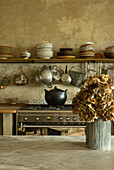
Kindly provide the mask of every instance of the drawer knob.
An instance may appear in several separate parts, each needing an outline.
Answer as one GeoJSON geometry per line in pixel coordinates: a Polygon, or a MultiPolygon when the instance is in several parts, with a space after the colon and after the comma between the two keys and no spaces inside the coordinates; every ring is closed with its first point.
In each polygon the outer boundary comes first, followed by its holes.
{"type": "Polygon", "coordinates": [[[28,118],[27,117],[24,118],[27,122],[28,118]]]}

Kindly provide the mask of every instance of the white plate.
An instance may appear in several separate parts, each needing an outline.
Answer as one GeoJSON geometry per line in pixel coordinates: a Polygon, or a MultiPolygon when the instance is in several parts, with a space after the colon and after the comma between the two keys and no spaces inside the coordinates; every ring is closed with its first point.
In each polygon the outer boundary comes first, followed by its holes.
{"type": "Polygon", "coordinates": [[[42,54],[40,55],[47,54],[53,54],[53,51],[37,51],[37,54],[42,54]]]}
{"type": "Polygon", "coordinates": [[[94,47],[90,46],[86,46],[84,47],[80,47],[80,51],[87,51],[91,50],[94,51],[94,47]]]}
{"type": "Polygon", "coordinates": [[[52,48],[53,46],[53,44],[51,43],[39,43],[41,44],[37,44],[36,48],[37,46],[37,48],[48,47],[52,48]]]}
{"type": "Polygon", "coordinates": [[[94,45],[94,43],[92,42],[87,42],[82,45],[90,44],[94,45]]]}
{"type": "Polygon", "coordinates": [[[46,51],[44,50],[49,51],[50,50],[51,51],[54,49],[50,47],[42,47],[40,48],[36,48],[36,51],[42,50],[46,51]]]}
{"type": "Polygon", "coordinates": [[[42,56],[41,58],[41,56],[39,57],[37,58],[44,59],[48,59],[53,58],[48,56],[44,57],[42,56]]]}

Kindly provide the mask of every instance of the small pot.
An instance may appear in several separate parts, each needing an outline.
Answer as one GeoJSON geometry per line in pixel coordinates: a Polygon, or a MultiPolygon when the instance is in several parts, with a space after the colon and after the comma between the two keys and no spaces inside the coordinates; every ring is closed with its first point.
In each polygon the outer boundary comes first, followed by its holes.
{"type": "Polygon", "coordinates": [[[44,65],[44,66],[41,71],[39,77],[41,82],[45,84],[49,87],[51,88],[52,87],[51,82],[52,84],[52,75],[51,70],[44,65]]]}
{"type": "Polygon", "coordinates": [[[57,106],[64,105],[65,101],[66,103],[67,96],[67,92],[66,94],[67,90],[67,89],[64,91],[60,89],[58,89],[55,85],[54,89],[53,89],[49,91],[45,89],[45,99],[48,104],[48,105],[53,106],[57,106]]]}
{"type": "Polygon", "coordinates": [[[61,76],[61,74],[59,70],[58,71],[58,66],[54,65],[53,66],[51,70],[52,75],[53,79],[58,80],[60,80],[61,76]]]}
{"type": "Polygon", "coordinates": [[[18,86],[19,85],[26,85],[28,82],[28,78],[23,71],[22,67],[19,68],[21,72],[20,74],[14,76],[13,80],[14,84],[18,86]]]}
{"type": "Polygon", "coordinates": [[[67,73],[67,66],[66,64],[65,73],[62,74],[61,79],[62,82],[64,82],[62,83],[66,85],[70,83],[71,81],[72,80],[70,75],[68,74],[67,73]]]}
{"type": "Polygon", "coordinates": [[[15,75],[13,79],[14,84],[17,85],[26,85],[28,83],[28,79],[26,75],[25,74],[21,74],[19,75],[15,75]]]}

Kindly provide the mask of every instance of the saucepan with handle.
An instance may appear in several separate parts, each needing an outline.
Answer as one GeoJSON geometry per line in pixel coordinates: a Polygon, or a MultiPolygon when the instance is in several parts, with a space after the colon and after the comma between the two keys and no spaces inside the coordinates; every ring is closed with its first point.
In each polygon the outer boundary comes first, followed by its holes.
{"type": "Polygon", "coordinates": [[[53,65],[51,68],[51,71],[53,79],[58,80],[62,79],[61,78],[61,73],[58,69],[58,66],[57,65],[53,65]]]}
{"type": "MultiPolygon", "coordinates": [[[[67,66],[66,64],[65,73],[62,74],[61,79],[62,83],[66,85],[70,83],[72,81],[71,77],[67,72],[67,66]]],[[[62,71],[64,72],[63,69],[62,71]]]]}

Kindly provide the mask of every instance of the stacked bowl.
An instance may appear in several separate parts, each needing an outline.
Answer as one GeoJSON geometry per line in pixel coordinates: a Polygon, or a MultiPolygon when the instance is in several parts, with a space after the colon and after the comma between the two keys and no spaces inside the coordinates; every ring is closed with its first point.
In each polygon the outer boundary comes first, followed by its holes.
{"type": "Polygon", "coordinates": [[[110,46],[106,48],[105,47],[105,51],[104,54],[106,58],[112,58],[113,60],[114,56],[114,46],[110,46]]]}
{"type": "Polygon", "coordinates": [[[71,59],[75,58],[74,54],[73,53],[73,49],[71,48],[61,48],[60,48],[58,53],[57,51],[57,58],[62,59],[71,59]]]}
{"type": "Polygon", "coordinates": [[[49,59],[53,57],[53,44],[51,43],[41,43],[37,45],[36,48],[37,57],[43,59],[49,59]]]}
{"type": "Polygon", "coordinates": [[[0,46],[0,59],[6,59],[14,57],[13,56],[14,51],[13,47],[9,46],[0,46]]]}
{"type": "Polygon", "coordinates": [[[90,42],[86,42],[86,43],[80,46],[80,57],[83,58],[90,58],[95,56],[94,45],[94,43],[90,42]]]}

